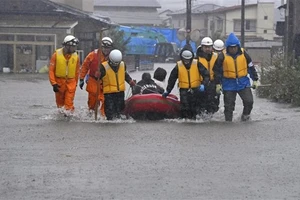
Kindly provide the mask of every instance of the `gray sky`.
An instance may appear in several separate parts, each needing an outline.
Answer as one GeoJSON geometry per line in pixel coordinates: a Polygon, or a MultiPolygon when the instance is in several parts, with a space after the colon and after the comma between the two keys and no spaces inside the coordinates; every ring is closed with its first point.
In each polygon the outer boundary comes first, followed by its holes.
{"type": "MultiPolygon", "coordinates": [[[[185,8],[186,2],[186,0],[157,0],[161,5],[163,10],[167,9],[176,10],[183,8],[185,8]]],[[[219,5],[226,6],[236,5],[240,5],[241,4],[241,0],[193,0],[191,1],[195,4],[212,3],[219,5]]],[[[262,2],[275,2],[276,7],[277,5],[279,6],[281,2],[281,0],[245,0],[246,3],[257,3],[257,1],[262,2]]]]}

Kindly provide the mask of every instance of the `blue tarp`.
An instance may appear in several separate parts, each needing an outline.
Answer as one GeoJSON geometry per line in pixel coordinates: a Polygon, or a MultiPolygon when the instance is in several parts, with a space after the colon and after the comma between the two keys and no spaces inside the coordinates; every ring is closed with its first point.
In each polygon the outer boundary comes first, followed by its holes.
{"type": "MultiPolygon", "coordinates": [[[[185,40],[181,42],[177,38],[177,29],[164,28],[154,27],[131,27],[121,26],[120,25],[119,30],[124,31],[125,34],[124,39],[131,37],[130,43],[127,46],[127,54],[146,55],[153,55],[154,53],[155,48],[155,44],[161,42],[173,42],[177,44],[178,48],[183,48],[186,43],[186,41],[185,40]]],[[[190,41],[190,43],[195,53],[196,49],[196,45],[195,42],[190,41]]]]}
{"type": "MultiPolygon", "coordinates": [[[[177,35],[177,29],[164,28],[156,27],[151,27],[151,30],[155,32],[159,33],[165,36],[165,37],[168,42],[172,42],[176,43],[179,48],[183,48],[186,43],[186,40],[182,41],[182,42],[178,40],[177,35]]],[[[195,53],[196,49],[196,43],[192,41],[190,41],[190,43],[195,53]]]]}
{"type": "Polygon", "coordinates": [[[132,36],[130,42],[127,46],[127,54],[144,55],[154,55],[155,45],[157,42],[156,40],[147,38],[133,37],[132,36]]]}

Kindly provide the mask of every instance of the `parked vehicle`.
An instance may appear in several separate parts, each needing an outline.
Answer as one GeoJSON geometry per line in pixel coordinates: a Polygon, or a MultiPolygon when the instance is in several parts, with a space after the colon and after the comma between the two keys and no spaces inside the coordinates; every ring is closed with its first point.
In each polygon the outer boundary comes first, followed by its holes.
{"type": "Polygon", "coordinates": [[[157,43],[155,46],[154,57],[155,55],[155,62],[177,62],[179,59],[179,50],[176,43],[170,42],[172,43],[166,42],[160,42],[162,43],[157,43]]]}

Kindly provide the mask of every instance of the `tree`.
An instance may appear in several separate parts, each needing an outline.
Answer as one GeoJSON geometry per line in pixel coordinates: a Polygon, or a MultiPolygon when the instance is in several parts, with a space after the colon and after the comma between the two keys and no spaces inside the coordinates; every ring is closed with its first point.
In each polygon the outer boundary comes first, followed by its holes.
{"type": "Polygon", "coordinates": [[[124,54],[126,54],[127,49],[127,45],[130,41],[131,37],[125,38],[125,34],[124,31],[120,31],[118,27],[110,29],[103,34],[108,37],[109,37],[113,40],[114,48],[118,49],[119,50],[124,54]]]}

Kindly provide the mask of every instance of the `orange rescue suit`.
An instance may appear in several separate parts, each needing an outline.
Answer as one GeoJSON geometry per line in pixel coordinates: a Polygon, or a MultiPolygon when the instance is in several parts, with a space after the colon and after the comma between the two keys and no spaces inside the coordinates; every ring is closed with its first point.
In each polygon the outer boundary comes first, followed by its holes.
{"type": "Polygon", "coordinates": [[[82,66],[80,74],[80,79],[84,79],[87,73],[89,73],[89,78],[87,83],[86,90],[88,93],[88,106],[90,110],[94,110],[96,103],[97,84],[101,84],[98,87],[98,99],[101,103],[101,107],[100,109],[102,116],[105,116],[104,107],[104,102],[103,85],[101,80],[97,81],[96,77],[95,79],[95,75],[99,70],[98,68],[101,63],[107,60],[108,59],[104,56],[103,52],[96,49],[88,54],[83,63],[82,66]],[[100,57],[100,61],[99,63],[99,59],[100,57]]]}
{"type": "Polygon", "coordinates": [[[63,107],[67,110],[74,110],[74,100],[78,79],[80,67],[80,63],[79,58],[77,53],[63,55],[63,48],[61,48],[56,50],[56,51],[52,56],[50,61],[49,70],[49,78],[51,85],[58,84],[59,86],[59,92],[55,93],[57,107],[59,108],[63,107]]]}

